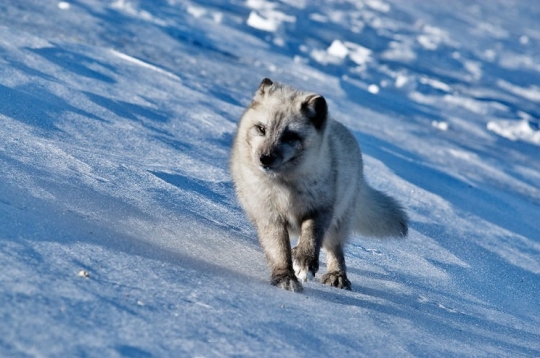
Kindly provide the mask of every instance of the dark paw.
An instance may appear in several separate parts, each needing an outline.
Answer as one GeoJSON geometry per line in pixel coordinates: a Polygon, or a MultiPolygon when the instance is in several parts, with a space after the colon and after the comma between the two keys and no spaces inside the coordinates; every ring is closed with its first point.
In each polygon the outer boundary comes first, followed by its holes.
{"type": "Polygon", "coordinates": [[[351,283],[348,279],[345,272],[329,272],[322,276],[321,281],[324,284],[334,287],[347,290],[351,290],[351,283]]]}
{"type": "Polygon", "coordinates": [[[309,276],[314,277],[317,272],[319,268],[319,263],[318,258],[313,253],[307,252],[298,248],[298,246],[292,249],[293,267],[296,275],[301,281],[306,282],[309,274],[309,276]]]}
{"type": "Polygon", "coordinates": [[[296,277],[292,272],[273,274],[272,277],[271,284],[280,288],[294,292],[302,292],[303,288],[301,284],[296,277]]]}

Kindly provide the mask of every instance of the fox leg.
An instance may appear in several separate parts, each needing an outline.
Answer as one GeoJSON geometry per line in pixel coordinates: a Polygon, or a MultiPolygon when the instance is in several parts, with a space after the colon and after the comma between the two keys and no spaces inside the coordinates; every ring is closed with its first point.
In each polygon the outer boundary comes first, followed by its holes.
{"type": "Polygon", "coordinates": [[[327,260],[327,273],[321,277],[321,282],[324,284],[342,289],[351,290],[351,284],[346,275],[346,268],[343,248],[346,237],[349,233],[346,225],[335,225],[330,230],[323,243],[323,247],[325,248],[327,260]]]}
{"type": "Polygon", "coordinates": [[[323,214],[318,214],[303,221],[301,227],[301,231],[298,245],[292,249],[293,266],[297,277],[302,281],[307,281],[308,275],[314,277],[319,268],[319,255],[321,246],[327,226],[327,215],[323,214]]]}
{"type": "Polygon", "coordinates": [[[289,235],[285,225],[267,224],[258,226],[259,240],[265,252],[266,258],[271,270],[271,284],[284,289],[295,292],[301,292],[303,288],[295,276],[292,263],[289,235]]]}

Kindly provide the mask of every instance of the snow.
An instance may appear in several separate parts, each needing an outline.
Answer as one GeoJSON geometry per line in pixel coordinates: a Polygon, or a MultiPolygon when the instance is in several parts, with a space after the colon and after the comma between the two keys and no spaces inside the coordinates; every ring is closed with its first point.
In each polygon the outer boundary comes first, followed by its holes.
{"type": "Polygon", "coordinates": [[[327,50],[328,54],[343,59],[349,54],[349,50],[347,48],[342,42],[338,40],[334,40],[330,46],[327,50]]]}
{"type": "Polygon", "coordinates": [[[539,155],[540,11],[535,1],[462,1],[452,2],[394,1],[203,1],[74,0],[67,2],[20,0],[0,3],[0,357],[48,356],[131,357],[170,356],[485,356],[540,357],[540,166],[539,155]],[[350,128],[364,150],[366,177],[373,186],[401,199],[411,216],[410,236],[404,240],[374,240],[353,236],[345,252],[353,291],[340,291],[309,280],[302,295],[271,287],[269,275],[255,232],[236,203],[228,169],[228,157],[236,124],[259,82],[266,77],[325,95],[332,115],[350,128]]]}
{"type": "Polygon", "coordinates": [[[507,138],[511,140],[518,140],[531,142],[533,144],[540,145],[540,132],[538,128],[534,128],[528,120],[523,120],[518,122],[514,121],[500,120],[498,121],[492,121],[487,124],[487,129],[492,131],[501,136],[507,138]]]}

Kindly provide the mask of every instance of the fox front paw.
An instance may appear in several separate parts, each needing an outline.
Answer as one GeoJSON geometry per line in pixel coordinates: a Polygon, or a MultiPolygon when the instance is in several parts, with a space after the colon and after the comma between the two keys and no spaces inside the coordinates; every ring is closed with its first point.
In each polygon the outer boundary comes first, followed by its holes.
{"type": "Polygon", "coordinates": [[[345,272],[329,272],[322,276],[321,281],[324,284],[334,287],[347,290],[351,290],[351,283],[348,279],[345,272]]]}
{"type": "Polygon", "coordinates": [[[272,277],[271,284],[286,290],[294,292],[302,292],[303,288],[301,284],[296,277],[292,272],[288,272],[284,273],[273,274],[272,277]]]}
{"type": "Polygon", "coordinates": [[[292,249],[293,268],[296,276],[300,281],[305,282],[310,278],[313,279],[315,275],[319,268],[318,258],[313,255],[304,252],[297,247],[292,249]]]}

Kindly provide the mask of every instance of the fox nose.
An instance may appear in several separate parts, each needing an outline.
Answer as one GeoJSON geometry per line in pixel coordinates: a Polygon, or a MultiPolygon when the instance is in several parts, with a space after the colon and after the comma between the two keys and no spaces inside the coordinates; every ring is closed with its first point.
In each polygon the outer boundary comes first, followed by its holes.
{"type": "Polygon", "coordinates": [[[272,166],[276,160],[276,155],[272,154],[264,154],[260,156],[260,162],[262,165],[262,166],[266,168],[272,166]]]}

